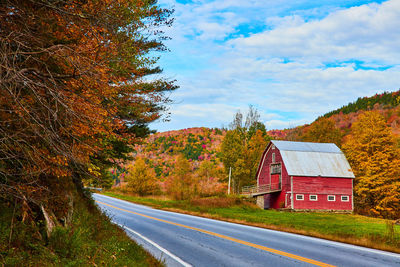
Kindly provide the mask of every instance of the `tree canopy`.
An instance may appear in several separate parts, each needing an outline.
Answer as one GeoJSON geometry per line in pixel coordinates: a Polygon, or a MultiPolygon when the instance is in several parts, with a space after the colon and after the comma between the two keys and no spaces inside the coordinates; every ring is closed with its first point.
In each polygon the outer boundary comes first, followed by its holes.
{"type": "Polygon", "coordinates": [[[160,118],[169,100],[165,93],[176,88],[172,81],[152,76],[161,72],[154,53],[166,50],[162,42],[166,38],[160,30],[160,26],[169,26],[172,21],[170,17],[172,10],[159,8],[154,0],[5,0],[0,3],[0,85],[2,92],[0,97],[0,198],[28,203],[30,207],[45,206],[56,209],[55,202],[64,203],[72,181],[79,185],[83,177],[98,175],[107,165],[125,157],[130,150],[129,145],[150,132],[147,123],[160,118]],[[94,171],[93,165],[99,167],[101,171],[94,171]]]}
{"type": "Polygon", "coordinates": [[[311,142],[326,143],[334,143],[340,147],[341,145],[342,134],[340,130],[336,127],[335,122],[331,119],[322,117],[313,123],[306,131],[302,136],[301,139],[305,141],[311,142]]]}
{"type": "Polygon", "coordinates": [[[390,218],[395,218],[399,216],[400,206],[400,152],[395,138],[391,130],[386,124],[384,117],[377,112],[370,111],[361,115],[351,128],[351,134],[344,143],[343,148],[350,163],[356,177],[354,187],[356,209],[359,213],[390,218]]]}
{"type": "Polygon", "coordinates": [[[239,193],[242,187],[243,186],[255,184],[256,180],[255,176],[260,158],[270,138],[266,133],[265,125],[260,120],[260,116],[258,112],[251,104],[246,115],[245,123],[243,123],[243,114],[239,111],[235,114],[233,122],[230,125],[230,130],[227,132],[221,145],[222,161],[224,165],[226,174],[228,174],[231,167],[232,173],[233,191],[239,193]]]}

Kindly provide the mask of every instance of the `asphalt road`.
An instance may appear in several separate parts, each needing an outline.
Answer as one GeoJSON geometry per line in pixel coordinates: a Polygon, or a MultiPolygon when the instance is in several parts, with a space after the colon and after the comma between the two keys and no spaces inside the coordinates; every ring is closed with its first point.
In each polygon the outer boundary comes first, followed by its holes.
{"type": "Polygon", "coordinates": [[[130,236],[156,257],[164,260],[167,266],[302,266],[400,266],[400,254],[392,253],[309,237],[237,224],[182,214],[171,212],[163,211],[101,195],[95,193],[93,196],[97,203],[112,219],[116,223],[123,227],[130,236]]]}

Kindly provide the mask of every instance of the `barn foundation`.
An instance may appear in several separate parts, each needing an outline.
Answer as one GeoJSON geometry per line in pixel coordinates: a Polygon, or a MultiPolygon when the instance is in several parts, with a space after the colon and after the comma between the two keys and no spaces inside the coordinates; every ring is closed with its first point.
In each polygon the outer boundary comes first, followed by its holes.
{"type": "Polygon", "coordinates": [[[264,195],[260,195],[256,197],[256,202],[257,206],[261,208],[261,209],[265,209],[265,206],[264,195]]]}

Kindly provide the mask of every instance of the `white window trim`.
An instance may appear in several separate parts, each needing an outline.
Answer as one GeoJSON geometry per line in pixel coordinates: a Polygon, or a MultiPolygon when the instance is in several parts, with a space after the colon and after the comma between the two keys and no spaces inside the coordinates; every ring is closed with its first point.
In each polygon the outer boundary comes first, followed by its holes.
{"type": "Polygon", "coordinates": [[[312,201],[318,201],[318,195],[309,195],[309,200],[312,201]],[[311,199],[312,196],[315,196],[315,199],[311,199]]]}
{"type": "Polygon", "coordinates": [[[272,163],[275,163],[276,160],[275,153],[272,153],[272,163]]]}
{"type": "Polygon", "coordinates": [[[298,200],[303,201],[304,199],[304,195],[302,194],[296,194],[296,200],[298,200]],[[300,197],[301,197],[301,199],[297,198],[300,197]]]}
{"type": "Polygon", "coordinates": [[[336,196],[334,195],[328,195],[327,197],[327,201],[332,202],[336,201],[336,196]],[[331,197],[333,197],[333,200],[328,199],[331,197]]]}
{"type": "Polygon", "coordinates": [[[341,201],[344,202],[349,202],[349,196],[345,195],[347,196],[341,196],[341,201]],[[347,198],[347,200],[343,200],[343,197],[347,198]]]}

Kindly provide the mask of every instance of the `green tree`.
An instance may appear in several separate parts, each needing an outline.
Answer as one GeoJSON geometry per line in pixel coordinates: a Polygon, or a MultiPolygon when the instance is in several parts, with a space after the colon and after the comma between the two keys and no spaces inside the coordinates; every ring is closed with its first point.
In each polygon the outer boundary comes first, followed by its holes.
{"type": "Polygon", "coordinates": [[[230,168],[234,168],[235,164],[239,158],[243,158],[244,152],[244,144],[245,142],[243,134],[240,133],[240,131],[234,130],[229,130],[226,134],[221,145],[222,159],[222,161],[225,167],[226,171],[226,173],[228,173],[230,168]]]}
{"type": "Polygon", "coordinates": [[[354,187],[356,210],[360,213],[370,215],[376,215],[388,218],[395,218],[400,216],[400,156],[395,137],[386,123],[384,117],[377,112],[373,111],[362,113],[356,122],[352,125],[351,134],[344,143],[343,148],[356,177],[354,187]]]}
{"type": "Polygon", "coordinates": [[[230,125],[230,129],[226,134],[222,143],[221,147],[222,161],[224,165],[226,174],[228,174],[230,167],[232,172],[232,188],[235,193],[239,193],[243,186],[255,184],[256,180],[255,175],[260,156],[265,148],[267,141],[271,139],[266,133],[265,125],[259,121],[260,116],[255,108],[250,105],[249,110],[246,116],[246,120],[244,126],[242,121],[243,115],[238,111],[235,115],[233,122],[230,125]]]}
{"type": "Polygon", "coordinates": [[[149,167],[146,163],[144,159],[138,157],[135,161],[134,165],[130,165],[127,169],[129,171],[125,177],[127,184],[127,188],[132,192],[141,196],[147,195],[154,194],[159,188],[157,184],[156,175],[154,169],[149,167]]]}

